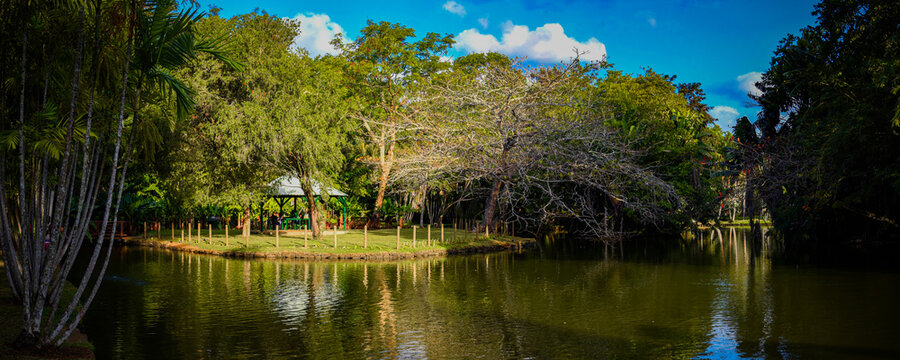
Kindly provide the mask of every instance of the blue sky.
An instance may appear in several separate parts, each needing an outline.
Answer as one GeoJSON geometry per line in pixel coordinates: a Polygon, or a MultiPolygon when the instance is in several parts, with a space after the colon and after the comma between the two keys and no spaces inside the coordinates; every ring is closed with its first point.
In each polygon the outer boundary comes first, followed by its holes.
{"type": "Polygon", "coordinates": [[[486,0],[400,1],[318,1],[314,2],[259,0],[254,1],[220,0],[200,0],[203,6],[215,5],[222,9],[220,15],[229,16],[259,9],[278,16],[301,19],[303,32],[297,42],[314,54],[333,51],[327,43],[338,31],[350,39],[355,38],[367,20],[397,22],[413,28],[420,34],[428,32],[456,34],[457,42],[452,55],[491,50],[528,58],[535,63],[555,63],[571,56],[573,47],[588,51],[587,58],[605,57],[617,69],[636,74],[649,67],[660,73],[677,75],[679,82],[700,82],[708,96],[706,102],[721,125],[729,129],[735,118],[745,115],[754,120],[758,109],[751,105],[746,93],[756,89],[751,85],[768,66],[770,59],[780,40],[789,33],[797,34],[801,28],[814,23],[815,19],[811,14],[815,1],[805,0],[705,1],[692,0],[638,1],[533,0],[527,1],[486,0]]]}

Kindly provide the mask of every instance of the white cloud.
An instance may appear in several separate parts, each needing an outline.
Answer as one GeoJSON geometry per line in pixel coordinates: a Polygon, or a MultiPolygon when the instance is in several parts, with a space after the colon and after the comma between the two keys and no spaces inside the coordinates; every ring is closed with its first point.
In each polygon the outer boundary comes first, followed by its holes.
{"type": "Polygon", "coordinates": [[[503,31],[501,41],[491,34],[483,34],[474,28],[465,30],[456,37],[456,45],[458,49],[472,53],[478,53],[494,51],[514,56],[527,56],[530,60],[545,61],[560,61],[573,58],[575,49],[581,52],[588,52],[582,56],[582,60],[606,60],[606,50],[605,45],[593,37],[584,42],[580,42],[566,35],[562,26],[557,23],[548,23],[532,31],[525,25],[515,25],[509,20],[502,25],[503,31]]]}
{"type": "Polygon", "coordinates": [[[656,27],[657,23],[657,20],[653,17],[649,17],[647,20],[651,27],[656,27]]]}
{"type": "Polygon", "coordinates": [[[741,114],[735,109],[731,107],[727,106],[715,106],[709,111],[709,115],[716,119],[718,124],[723,130],[727,130],[732,129],[736,122],[736,120],[741,114]]]}
{"type": "Polygon", "coordinates": [[[762,94],[762,91],[755,86],[755,83],[761,80],[762,72],[750,72],[745,74],[744,74],[737,77],[738,85],[739,89],[743,91],[744,93],[753,95],[758,96],[762,94]]]}
{"type": "Polygon", "coordinates": [[[460,4],[454,1],[450,0],[443,4],[443,9],[451,13],[458,15],[462,17],[466,15],[466,11],[464,7],[460,4]]]}
{"type": "MultiPolygon", "coordinates": [[[[300,35],[294,39],[294,46],[302,47],[308,51],[312,57],[324,54],[337,54],[338,50],[333,47],[330,43],[337,34],[343,34],[344,31],[340,25],[332,21],[328,15],[322,14],[306,13],[308,14],[298,14],[292,19],[300,21],[300,35]]],[[[346,42],[348,40],[342,36],[346,42]]]]}
{"type": "Polygon", "coordinates": [[[479,18],[478,21],[481,26],[486,30],[489,24],[488,18],[479,18]]]}

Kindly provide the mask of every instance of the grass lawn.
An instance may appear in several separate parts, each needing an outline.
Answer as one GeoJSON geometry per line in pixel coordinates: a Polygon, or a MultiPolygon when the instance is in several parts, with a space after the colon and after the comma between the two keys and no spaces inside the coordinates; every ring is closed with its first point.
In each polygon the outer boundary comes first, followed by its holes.
{"type": "MultiPolygon", "coordinates": [[[[720,221],[720,224],[724,226],[731,226],[740,227],[744,226],[749,227],[749,219],[736,219],[733,222],[729,221],[720,221]]],[[[771,226],[771,222],[767,220],[757,220],[758,223],[763,226],[771,226]]]]}
{"type": "MultiPolygon", "coordinates": [[[[249,241],[249,246],[245,246],[245,240],[240,237],[240,230],[230,229],[227,246],[224,230],[213,230],[210,244],[209,229],[202,229],[199,240],[195,228],[191,231],[191,237],[189,241],[187,229],[184,230],[184,243],[195,248],[219,251],[250,252],[282,252],[286,251],[329,254],[378,253],[408,253],[431,250],[446,250],[483,247],[506,244],[528,243],[534,239],[499,235],[492,235],[486,240],[483,233],[479,233],[476,240],[476,233],[457,230],[455,238],[453,228],[444,228],[444,242],[440,242],[441,236],[441,227],[431,227],[431,245],[428,244],[427,228],[416,228],[415,243],[413,237],[414,228],[403,228],[400,232],[400,248],[397,247],[397,229],[368,230],[366,242],[363,230],[338,231],[336,248],[334,234],[330,230],[317,240],[309,237],[305,240],[303,234],[281,235],[276,239],[276,235],[260,234],[251,234],[249,241]]],[[[171,229],[165,229],[160,232],[161,238],[157,238],[157,231],[147,232],[147,240],[155,240],[181,242],[181,230],[177,228],[173,239],[171,229]]],[[[127,238],[133,240],[143,240],[143,235],[127,238]]]]}
{"type": "MultiPolygon", "coordinates": [[[[94,359],[93,348],[84,335],[77,331],[59,348],[47,348],[39,350],[33,349],[27,349],[19,350],[12,348],[12,344],[22,329],[23,307],[14,301],[5,272],[5,268],[0,261],[0,359],[94,359]]],[[[63,301],[67,305],[75,291],[75,287],[67,281],[63,291],[63,301]]]]}

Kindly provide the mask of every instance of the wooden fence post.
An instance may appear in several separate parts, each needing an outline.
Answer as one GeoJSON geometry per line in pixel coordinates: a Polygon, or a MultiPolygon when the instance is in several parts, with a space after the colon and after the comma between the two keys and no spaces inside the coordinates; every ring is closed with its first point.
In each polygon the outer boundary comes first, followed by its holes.
{"type": "Polygon", "coordinates": [[[143,237],[146,241],[147,237],[147,224],[148,223],[144,222],[144,228],[143,237]]]}
{"type": "Polygon", "coordinates": [[[211,246],[212,242],[212,225],[210,224],[208,224],[209,231],[208,232],[209,237],[208,238],[208,242],[211,246]]]}
{"type": "Polygon", "coordinates": [[[308,247],[308,232],[304,232],[304,249],[307,249],[308,247]]]}
{"type": "Polygon", "coordinates": [[[431,246],[431,227],[430,223],[427,227],[427,242],[428,246],[431,246]]]}
{"type": "Polygon", "coordinates": [[[276,240],[276,248],[278,248],[280,244],[280,225],[276,224],[275,228],[276,240]]]}
{"type": "Polygon", "coordinates": [[[228,223],[225,223],[225,245],[227,248],[229,239],[228,223]]]}
{"type": "Polygon", "coordinates": [[[197,228],[197,232],[198,244],[202,243],[201,230],[201,226],[202,226],[201,222],[198,221],[197,228]]]}
{"type": "Polygon", "coordinates": [[[442,222],[441,227],[441,238],[440,242],[443,243],[445,242],[444,233],[444,225],[442,222]]]}
{"type": "Polygon", "coordinates": [[[416,244],[417,226],[414,225],[412,226],[413,232],[412,248],[416,248],[416,244]]]}
{"type": "Polygon", "coordinates": [[[397,228],[396,239],[396,249],[399,250],[400,248],[400,230],[401,228],[398,224],[397,228]]]}
{"type": "Polygon", "coordinates": [[[367,225],[368,224],[364,225],[364,249],[368,248],[367,247],[367,225]]]}
{"type": "Polygon", "coordinates": [[[157,227],[158,233],[157,240],[160,240],[161,242],[161,222],[157,221],[157,227]]]}
{"type": "Polygon", "coordinates": [[[333,232],[333,240],[334,248],[337,249],[337,232],[338,226],[334,226],[332,230],[333,232]]]}

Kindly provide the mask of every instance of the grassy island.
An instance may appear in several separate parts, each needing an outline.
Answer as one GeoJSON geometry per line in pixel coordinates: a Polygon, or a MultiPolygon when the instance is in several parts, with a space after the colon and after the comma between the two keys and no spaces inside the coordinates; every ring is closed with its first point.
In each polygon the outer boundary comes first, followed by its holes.
{"type": "Polygon", "coordinates": [[[239,231],[230,230],[227,239],[225,230],[202,230],[198,238],[196,229],[189,234],[186,229],[183,238],[181,230],[164,230],[144,236],[126,237],[124,244],[169,248],[175,250],[235,257],[356,259],[384,259],[435,256],[466,253],[496,251],[532,246],[535,239],[505,235],[493,234],[485,237],[484,233],[466,232],[462,230],[444,229],[443,242],[440,227],[431,229],[430,242],[427,228],[402,228],[398,233],[397,229],[361,230],[349,230],[327,231],[318,239],[302,231],[280,231],[277,236],[273,231],[251,234],[248,241],[242,238],[239,231]]]}

